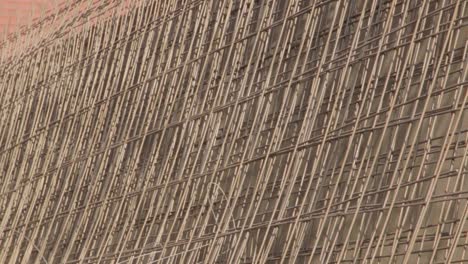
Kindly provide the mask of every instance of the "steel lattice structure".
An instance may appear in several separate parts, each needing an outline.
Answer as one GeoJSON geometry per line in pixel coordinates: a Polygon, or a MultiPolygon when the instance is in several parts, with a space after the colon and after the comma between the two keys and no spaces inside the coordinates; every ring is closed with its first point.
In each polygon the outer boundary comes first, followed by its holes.
{"type": "Polygon", "coordinates": [[[467,263],[468,259],[468,88],[468,8],[466,0],[289,0],[190,0],[86,1],[70,0],[0,44],[0,263],[467,263]]]}

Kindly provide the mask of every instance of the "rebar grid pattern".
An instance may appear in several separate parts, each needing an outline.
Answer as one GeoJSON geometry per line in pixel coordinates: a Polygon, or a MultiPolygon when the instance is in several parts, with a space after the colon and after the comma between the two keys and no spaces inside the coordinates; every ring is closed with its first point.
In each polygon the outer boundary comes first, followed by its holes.
{"type": "Polygon", "coordinates": [[[0,50],[0,263],[466,263],[468,256],[468,203],[467,162],[468,118],[467,101],[468,9],[466,0],[335,1],[331,0],[211,0],[125,1],[74,1],[3,43],[0,50]]]}

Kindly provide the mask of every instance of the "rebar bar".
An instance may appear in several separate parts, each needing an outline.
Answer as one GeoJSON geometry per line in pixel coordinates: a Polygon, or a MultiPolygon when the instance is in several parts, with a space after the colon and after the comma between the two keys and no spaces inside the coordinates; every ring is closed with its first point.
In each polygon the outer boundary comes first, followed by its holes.
{"type": "Polygon", "coordinates": [[[468,8],[466,0],[219,0],[116,0],[94,1],[69,0],[0,43],[0,263],[437,263],[468,263],[468,76],[468,8]]]}

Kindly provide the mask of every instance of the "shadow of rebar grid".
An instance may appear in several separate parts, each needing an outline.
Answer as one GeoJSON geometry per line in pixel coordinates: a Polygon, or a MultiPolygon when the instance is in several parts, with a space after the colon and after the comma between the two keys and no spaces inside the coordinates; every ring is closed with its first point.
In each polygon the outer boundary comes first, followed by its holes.
{"type": "Polygon", "coordinates": [[[72,0],[61,5],[0,43],[0,263],[374,263],[468,263],[468,8],[466,0],[287,0],[174,0],[98,1],[72,0]]]}

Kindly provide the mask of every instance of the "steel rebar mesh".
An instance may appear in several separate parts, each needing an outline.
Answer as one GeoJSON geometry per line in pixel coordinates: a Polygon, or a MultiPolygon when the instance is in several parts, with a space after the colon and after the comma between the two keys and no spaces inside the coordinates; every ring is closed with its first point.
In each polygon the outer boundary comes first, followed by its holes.
{"type": "Polygon", "coordinates": [[[83,1],[69,1],[0,45],[0,263],[467,263],[468,231],[467,131],[468,9],[466,0],[339,1],[335,0],[193,0],[83,1]]]}

